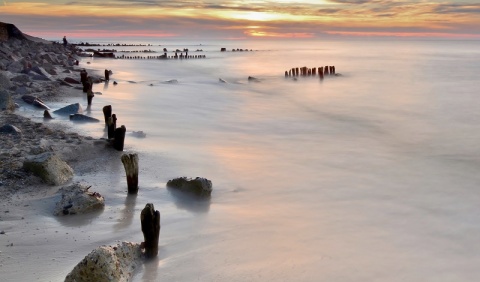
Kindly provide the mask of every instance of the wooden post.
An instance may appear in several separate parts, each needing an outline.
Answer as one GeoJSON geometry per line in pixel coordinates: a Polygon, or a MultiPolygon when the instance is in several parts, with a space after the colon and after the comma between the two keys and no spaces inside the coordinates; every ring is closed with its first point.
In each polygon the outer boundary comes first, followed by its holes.
{"type": "Polygon", "coordinates": [[[151,203],[147,203],[145,207],[141,213],[141,229],[144,236],[144,240],[145,254],[146,258],[155,258],[158,254],[158,247],[160,227],[160,212],[154,210],[154,205],[151,203]]]}
{"type": "Polygon", "coordinates": [[[314,68],[316,67],[312,68],[312,76],[316,76],[316,68],[314,68]]]}
{"type": "Polygon", "coordinates": [[[115,114],[112,115],[112,116],[108,118],[107,129],[107,133],[108,139],[111,139],[115,137],[116,123],[117,119],[115,114]]]}
{"type": "Polygon", "coordinates": [[[320,80],[323,80],[324,78],[324,72],[323,67],[319,67],[318,70],[320,80]]]}
{"type": "Polygon", "coordinates": [[[325,69],[324,75],[329,75],[329,66],[325,66],[324,71],[325,69]]]}
{"type": "Polygon", "coordinates": [[[105,80],[108,81],[109,81],[109,72],[106,68],[104,72],[105,80]]]}
{"type": "Polygon", "coordinates": [[[299,70],[298,66],[295,70],[297,78],[299,75],[299,70]]]}
{"type": "Polygon", "coordinates": [[[87,101],[89,106],[91,105],[93,97],[94,97],[94,94],[92,90],[90,88],[87,92],[87,101]]]}
{"type": "Polygon", "coordinates": [[[285,71],[285,77],[288,77],[288,71],[285,71]]]}
{"type": "Polygon", "coordinates": [[[108,125],[108,118],[111,117],[112,113],[112,106],[110,105],[106,105],[108,106],[104,106],[103,109],[104,117],[105,121],[105,125],[108,125]]]}
{"type": "Polygon", "coordinates": [[[124,166],[126,173],[128,192],[130,194],[137,194],[138,192],[138,173],[139,169],[138,164],[138,155],[136,154],[126,154],[122,155],[121,160],[124,166]]]}
{"type": "Polygon", "coordinates": [[[126,130],[126,128],[123,124],[121,127],[115,129],[114,134],[113,146],[116,150],[121,151],[123,151],[124,146],[124,142],[126,130]]]}
{"type": "Polygon", "coordinates": [[[335,70],[335,66],[332,66],[332,71],[331,72],[334,76],[336,72],[335,70]]]}

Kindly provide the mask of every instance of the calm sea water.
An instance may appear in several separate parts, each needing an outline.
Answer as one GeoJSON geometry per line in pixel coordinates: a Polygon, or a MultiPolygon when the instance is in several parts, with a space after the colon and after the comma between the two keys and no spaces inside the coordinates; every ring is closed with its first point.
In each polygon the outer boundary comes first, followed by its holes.
{"type": "MultiPolygon", "coordinates": [[[[103,94],[95,96],[89,115],[103,120],[102,107],[111,104],[119,124],[127,127],[125,151],[138,153],[140,160],[140,191],[137,199],[125,198],[126,183],[121,162],[90,176],[76,177],[95,184],[108,201],[103,213],[66,221],[44,218],[49,228],[77,234],[85,232],[89,236],[77,241],[68,235],[57,239],[65,244],[58,253],[76,251],[61,259],[60,269],[37,270],[37,277],[61,280],[93,247],[121,240],[141,242],[140,210],[150,201],[162,213],[159,260],[144,265],[134,281],[475,281],[480,279],[480,135],[480,41],[366,41],[240,42],[156,42],[150,47],[115,47],[119,50],[150,49],[161,51],[188,48],[191,55],[204,54],[207,59],[169,60],[115,60],[94,58],[81,60],[82,67],[114,71],[110,83],[93,86],[103,94]],[[168,180],[179,176],[204,177],[214,182],[211,200],[201,201],[167,190],[164,186],[168,180]],[[318,67],[334,64],[339,77],[284,79],[284,71],[294,67],[318,67]],[[144,131],[147,138],[135,138],[131,131],[144,131]],[[253,52],[231,52],[232,48],[247,48],[253,52]],[[247,76],[255,76],[261,82],[248,82],[247,76]],[[229,52],[219,52],[224,46],[229,52]]],[[[106,137],[101,123],[92,125],[75,125],[76,130],[96,138],[106,137]]]]}

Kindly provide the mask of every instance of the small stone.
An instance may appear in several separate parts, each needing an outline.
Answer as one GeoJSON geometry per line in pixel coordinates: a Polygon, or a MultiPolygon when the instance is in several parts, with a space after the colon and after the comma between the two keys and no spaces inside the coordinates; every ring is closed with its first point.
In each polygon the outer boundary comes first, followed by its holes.
{"type": "Polygon", "coordinates": [[[6,231],[1,230],[3,231],[0,231],[0,235],[1,233],[2,235],[7,233],[4,232],[6,231]]]}

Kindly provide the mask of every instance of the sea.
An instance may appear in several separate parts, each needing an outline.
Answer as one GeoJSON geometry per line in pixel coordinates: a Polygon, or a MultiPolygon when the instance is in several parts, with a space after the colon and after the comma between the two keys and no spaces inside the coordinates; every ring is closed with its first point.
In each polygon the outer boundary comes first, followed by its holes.
{"type": "MultiPolygon", "coordinates": [[[[80,260],[96,247],[125,241],[142,242],[140,212],[150,202],[162,215],[158,258],[138,266],[133,281],[443,281],[480,281],[480,41],[387,39],[181,41],[156,39],[137,43],[144,46],[98,46],[93,49],[117,49],[116,56],[161,56],[165,47],[170,57],[178,50],[205,58],[173,59],[132,59],[82,58],[79,66],[102,75],[105,69],[113,71],[109,82],[94,85],[95,98],[87,110],[87,98],[73,97],[71,103],[81,103],[87,115],[99,119],[100,123],[74,123],[56,116],[56,121],[81,134],[98,139],[107,137],[101,109],[111,104],[118,125],[127,127],[124,152],[139,155],[139,194],[128,197],[124,167],[120,160],[89,174],[77,175],[74,180],[89,183],[106,198],[106,206],[103,211],[83,216],[56,218],[51,215],[54,197],[46,204],[43,198],[37,221],[31,224],[52,239],[31,247],[28,265],[32,271],[12,276],[37,281],[61,281],[80,260]],[[166,188],[166,182],[177,177],[205,177],[213,182],[211,198],[200,198],[166,188]],[[299,67],[317,68],[335,65],[336,75],[285,77],[285,71],[299,67]],[[136,53],[146,49],[157,53],[136,53]]],[[[24,109],[26,115],[41,121],[44,112],[24,109]]],[[[126,42],[90,40],[90,43],[133,43],[126,42]]],[[[66,106],[59,102],[53,108],[66,106]]]]}

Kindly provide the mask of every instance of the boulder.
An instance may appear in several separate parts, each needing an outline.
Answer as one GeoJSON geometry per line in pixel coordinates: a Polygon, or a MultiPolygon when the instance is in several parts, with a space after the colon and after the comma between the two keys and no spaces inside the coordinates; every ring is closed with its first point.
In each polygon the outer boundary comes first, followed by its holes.
{"type": "Polygon", "coordinates": [[[18,75],[12,78],[12,81],[22,83],[26,83],[31,81],[30,76],[26,74],[21,74],[19,75],[18,75]]]}
{"type": "Polygon", "coordinates": [[[19,135],[23,132],[18,128],[12,125],[8,124],[7,124],[0,127],[0,133],[6,134],[19,135]]]}
{"type": "Polygon", "coordinates": [[[96,192],[91,192],[87,190],[91,187],[77,183],[66,187],[64,187],[58,191],[61,193],[61,200],[57,203],[54,211],[54,215],[59,216],[64,215],[83,214],[104,208],[105,204],[104,198],[100,194],[96,192]]]}
{"type": "Polygon", "coordinates": [[[205,178],[196,177],[195,179],[184,177],[179,177],[181,178],[176,178],[167,182],[167,187],[175,188],[184,191],[191,192],[197,195],[202,196],[210,196],[212,191],[212,182],[205,178]]]}
{"type": "Polygon", "coordinates": [[[69,77],[65,77],[64,80],[66,82],[72,84],[81,84],[81,82],[73,78],[69,77]]]}
{"type": "Polygon", "coordinates": [[[22,100],[39,108],[45,109],[48,110],[50,109],[41,99],[31,95],[23,95],[22,98],[22,100]]]}
{"type": "Polygon", "coordinates": [[[84,112],[83,111],[83,109],[79,103],[75,103],[57,110],[53,112],[56,114],[63,115],[71,115],[84,112]]]}
{"type": "Polygon", "coordinates": [[[9,92],[5,90],[1,89],[3,90],[0,90],[0,110],[5,110],[12,111],[15,109],[15,105],[13,101],[9,92]]]}
{"type": "Polygon", "coordinates": [[[12,87],[12,84],[10,80],[7,75],[2,72],[0,72],[0,87],[6,89],[8,89],[12,87]]]}
{"type": "Polygon", "coordinates": [[[117,281],[130,281],[133,275],[135,270],[141,262],[142,257],[141,244],[129,242],[123,242],[113,246],[101,246],[91,252],[80,262],[73,269],[65,278],[65,282],[73,282],[94,281],[98,282],[117,281]]]}
{"type": "Polygon", "coordinates": [[[97,122],[101,121],[97,119],[92,117],[81,114],[73,114],[69,116],[69,118],[71,121],[88,122],[97,122]]]}
{"type": "Polygon", "coordinates": [[[45,77],[47,81],[48,80],[53,81],[53,79],[51,75],[43,68],[38,66],[35,66],[30,70],[36,73],[41,76],[45,77]]]}
{"type": "Polygon", "coordinates": [[[24,86],[19,86],[21,87],[18,87],[15,91],[16,94],[21,95],[25,95],[30,93],[30,92],[29,88],[28,88],[24,86]]]}
{"type": "Polygon", "coordinates": [[[21,62],[17,61],[13,61],[7,66],[7,70],[13,73],[19,73],[23,70],[23,66],[21,62]]]}
{"type": "Polygon", "coordinates": [[[53,153],[47,152],[42,154],[33,156],[28,156],[23,164],[23,168],[33,173],[49,184],[56,185],[61,185],[72,179],[73,175],[73,169],[65,162],[53,153]]]}

